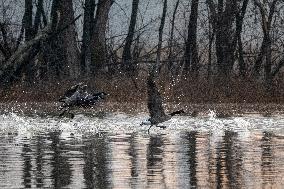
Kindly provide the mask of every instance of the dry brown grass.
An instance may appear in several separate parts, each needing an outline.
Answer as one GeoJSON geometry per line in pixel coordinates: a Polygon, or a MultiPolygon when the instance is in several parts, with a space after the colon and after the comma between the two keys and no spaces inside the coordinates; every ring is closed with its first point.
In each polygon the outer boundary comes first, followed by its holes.
{"type": "MultiPolygon", "coordinates": [[[[157,82],[160,89],[160,91],[166,102],[179,103],[179,102],[190,103],[284,103],[284,83],[282,82],[276,81],[272,93],[268,94],[262,84],[249,79],[246,80],[232,79],[231,86],[227,94],[222,87],[215,86],[212,81],[209,82],[205,79],[195,80],[191,78],[181,77],[177,77],[174,82],[165,74],[161,74],[161,76],[157,82]]],[[[110,94],[108,98],[109,102],[126,102],[137,103],[147,101],[146,75],[140,75],[135,78],[135,81],[138,87],[136,88],[129,76],[117,73],[112,75],[98,75],[94,79],[84,80],[68,81],[41,83],[36,84],[32,86],[28,86],[24,84],[16,84],[8,90],[1,90],[1,102],[8,102],[14,101],[21,102],[55,102],[63,94],[66,89],[80,81],[82,81],[88,84],[90,91],[104,91],[110,94]]]]}

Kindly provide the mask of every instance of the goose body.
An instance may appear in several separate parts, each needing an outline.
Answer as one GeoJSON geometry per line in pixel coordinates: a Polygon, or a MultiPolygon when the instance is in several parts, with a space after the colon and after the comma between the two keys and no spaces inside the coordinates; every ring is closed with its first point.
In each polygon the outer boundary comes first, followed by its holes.
{"type": "Polygon", "coordinates": [[[104,99],[107,94],[104,92],[100,92],[92,94],[88,93],[86,89],[87,89],[87,85],[82,85],[84,84],[80,83],[72,87],[65,92],[64,96],[59,99],[59,103],[60,101],[62,104],[60,107],[60,109],[64,109],[63,112],[59,115],[63,115],[67,110],[69,113],[70,108],[77,107],[81,107],[85,108],[90,107],[97,103],[99,100],[104,99]]]}
{"type": "Polygon", "coordinates": [[[165,126],[158,126],[158,124],[166,121],[170,120],[172,116],[183,113],[185,112],[182,110],[176,111],[169,114],[166,114],[162,105],[162,98],[154,81],[154,75],[150,74],[147,79],[148,95],[148,102],[147,104],[150,116],[150,118],[142,122],[140,125],[150,125],[150,126],[148,130],[149,133],[150,128],[154,125],[161,128],[165,128],[165,126]]]}

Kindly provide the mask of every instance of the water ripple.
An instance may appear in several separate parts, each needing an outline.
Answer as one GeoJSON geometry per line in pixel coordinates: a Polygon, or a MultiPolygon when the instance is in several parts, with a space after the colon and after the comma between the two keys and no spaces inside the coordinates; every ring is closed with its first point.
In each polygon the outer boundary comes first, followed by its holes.
{"type": "Polygon", "coordinates": [[[284,158],[283,154],[284,146],[284,120],[282,116],[266,117],[255,115],[247,115],[240,117],[217,118],[215,111],[208,111],[208,113],[198,117],[182,116],[177,116],[164,123],[166,129],[153,127],[148,135],[148,126],[140,126],[141,121],[148,116],[144,113],[133,115],[118,112],[114,113],[108,113],[98,117],[81,114],[76,115],[74,119],[64,118],[60,119],[54,116],[23,116],[22,114],[10,113],[0,114],[0,188],[126,188],[267,188],[281,188],[284,183],[283,179],[284,171],[284,158]]]}

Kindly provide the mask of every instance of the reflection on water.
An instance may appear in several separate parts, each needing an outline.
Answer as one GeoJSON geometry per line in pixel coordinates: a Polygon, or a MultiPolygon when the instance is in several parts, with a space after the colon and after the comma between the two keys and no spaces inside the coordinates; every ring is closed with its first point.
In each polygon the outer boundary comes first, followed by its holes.
{"type": "Polygon", "coordinates": [[[231,125],[237,127],[241,122],[248,123],[253,121],[249,119],[240,121],[239,118],[227,120],[223,119],[215,120],[210,119],[199,120],[199,125],[196,125],[197,120],[186,120],[182,118],[172,125],[180,129],[157,130],[148,136],[146,129],[128,130],[121,131],[122,125],[131,129],[131,125],[125,125],[128,118],[123,117],[124,121],[111,128],[103,129],[103,124],[109,125],[114,118],[107,120],[92,120],[84,118],[70,122],[66,121],[58,125],[58,121],[50,120],[41,120],[44,118],[17,118],[12,120],[2,117],[0,137],[0,188],[145,188],[282,188],[284,184],[284,146],[283,125],[280,121],[270,122],[265,118],[257,118],[253,120],[262,126],[255,126],[250,129],[246,127],[239,127],[233,130],[231,125]],[[93,132],[90,128],[99,126],[102,131],[93,132]],[[214,130],[207,128],[214,124],[214,130]],[[183,123],[182,128],[177,122],[183,123]]]}
{"type": "Polygon", "coordinates": [[[84,183],[87,189],[88,188],[105,188],[109,186],[109,177],[108,162],[109,154],[108,156],[109,151],[108,146],[106,135],[102,134],[99,136],[100,135],[95,135],[84,138],[83,143],[82,149],[84,162],[83,165],[84,183]]]}

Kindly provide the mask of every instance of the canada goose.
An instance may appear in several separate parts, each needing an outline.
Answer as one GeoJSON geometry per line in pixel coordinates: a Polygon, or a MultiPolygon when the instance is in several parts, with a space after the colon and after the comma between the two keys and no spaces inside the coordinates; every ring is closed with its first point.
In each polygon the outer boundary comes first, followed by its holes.
{"type": "Polygon", "coordinates": [[[71,102],[73,99],[73,102],[76,98],[74,97],[77,97],[85,91],[86,91],[87,86],[85,84],[84,86],[82,82],[79,83],[73,86],[69,89],[65,91],[64,95],[59,99],[59,103],[60,102],[67,104],[71,102]]]}
{"type": "Polygon", "coordinates": [[[83,83],[80,83],[74,86],[73,86],[65,92],[64,96],[59,99],[59,102],[62,102],[62,105],[60,106],[60,110],[64,109],[60,116],[64,115],[67,112],[71,115],[71,118],[75,117],[74,116],[74,114],[70,113],[69,113],[70,109],[70,108],[77,107],[81,107],[85,108],[90,107],[100,100],[106,98],[104,97],[108,95],[104,92],[100,92],[92,94],[88,93],[86,89],[87,89],[87,85],[83,85],[83,83]]]}
{"type": "Polygon", "coordinates": [[[158,124],[166,121],[170,120],[172,116],[183,113],[185,112],[182,110],[176,111],[169,114],[165,114],[162,104],[162,98],[160,94],[154,81],[154,76],[151,74],[150,74],[147,79],[148,95],[148,109],[150,114],[150,118],[145,121],[144,121],[139,125],[150,125],[148,132],[153,125],[157,126],[155,127],[165,128],[165,126],[158,126],[158,124]]]}

